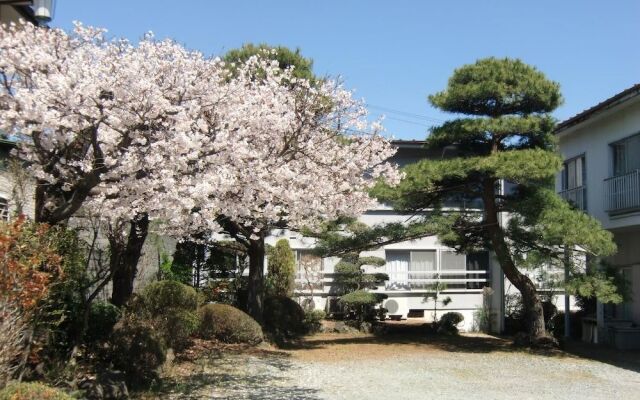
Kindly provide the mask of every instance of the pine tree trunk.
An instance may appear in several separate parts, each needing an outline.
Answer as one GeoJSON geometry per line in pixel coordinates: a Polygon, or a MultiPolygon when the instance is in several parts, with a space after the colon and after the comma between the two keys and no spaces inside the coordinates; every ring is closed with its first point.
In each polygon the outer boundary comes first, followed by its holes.
{"type": "Polygon", "coordinates": [[[120,307],[126,304],[133,293],[133,287],[134,281],[137,271],[137,266],[141,255],[142,249],[148,233],[149,220],[147,215],[143,214],[138,216],[130,222],[130,231],[127,239],[126,244],[110,238],[111,251],[110,258],[110,262],[113,274],[112,279],[112,295],[111,302],[115,305],[120,307]]]}
{"type": "Polygon", "coordinates": [[[264,279],[264,264],[265,250],[264,237],[261,235],[260,239],[250,240],[250,244],[248,249],[249,263],[249,275],[247,299],[247,313],[254,318],[258,323],[263,324],[264,279]]]}
{"type": "Polygon", "coordinates": [[[529,277],[521,273],[516,267],[506,242],[503,230],[499,223],[498,216],[498,211],[495,200],[495,180],[485,182],[483,198],[485,213],[485,221],[491,244],[506,277],[521,293],[524,308],[525,320],[528,335],[533,339],[546,336],[543,308],[542,303],[537,293],[536,287],[529,277]]]}

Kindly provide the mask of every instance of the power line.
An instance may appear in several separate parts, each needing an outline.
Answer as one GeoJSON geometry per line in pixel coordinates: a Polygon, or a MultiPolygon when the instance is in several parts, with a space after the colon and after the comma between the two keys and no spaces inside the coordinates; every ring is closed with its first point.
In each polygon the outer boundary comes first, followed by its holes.
{"type": "Polygon", "coordinates": [[[445,120],[440,118],[425,116],[427,115],[418,114],[399,110],[388,107],[382,106],[366,103],[365,105],[368,107],[400,115],[411,118],[425,120],[431,122],[445,122],[445,120]]]}

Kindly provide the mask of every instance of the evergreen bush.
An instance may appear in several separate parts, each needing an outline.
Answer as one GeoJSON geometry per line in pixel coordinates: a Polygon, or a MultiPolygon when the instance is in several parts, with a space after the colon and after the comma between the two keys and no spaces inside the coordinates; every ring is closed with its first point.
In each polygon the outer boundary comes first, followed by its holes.
{"type": "Polygon", "coordinates": [[[285,296],[275,296],[265,299],[264,306],[264,318],[265,330],[271,333],[275,336],[276,341],[293,338],[306,333],[305,321],[305,313],[303,309],[297,302],[290,298],[285,296]]]}
{"type": "Polygon", "coordinates": [[[199,335],[204,339],[216,339],[228,343],[246,343],[254,345],[260,343],[263,339],[262,329],[258,323],[246,313],[232,306],[225,304],[208,304],[203,306],[198,310],[199,324],[199,335]]]}

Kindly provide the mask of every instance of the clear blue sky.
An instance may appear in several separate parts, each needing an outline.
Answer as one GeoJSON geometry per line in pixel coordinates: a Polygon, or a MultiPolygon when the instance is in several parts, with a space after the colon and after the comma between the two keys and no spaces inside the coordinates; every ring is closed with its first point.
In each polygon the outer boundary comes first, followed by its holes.
{"type": "Polygon", "coordinates": [[[357,97],[365,98],[373,115],[385,113],[387,131],[399,139],[424,139],[430,126],[450,117],[430,107],[426,100],[427,95],[442,89],[454,68],[487,56],[516,57],[536,66],[561,86],[566,103],[554,113],[560,121],[640,81],[640,1],[574,1],[570,0],[502,1],[403,1],[359,0],[288,1],[126,0],[57,0],[56,12],[52,26],[70,28],[73,20],[108,29],[111,35],[138,39],[145,31],[152,31],[160,38],[169,37],[209,55],[218,55],[248,42],[299,47],[304,55],[314,60],[314,71],[320,75],[342,76],[347,87],[356,90],[357,97]],[[380,106],[405,113],[384,112],[380,106]]]}

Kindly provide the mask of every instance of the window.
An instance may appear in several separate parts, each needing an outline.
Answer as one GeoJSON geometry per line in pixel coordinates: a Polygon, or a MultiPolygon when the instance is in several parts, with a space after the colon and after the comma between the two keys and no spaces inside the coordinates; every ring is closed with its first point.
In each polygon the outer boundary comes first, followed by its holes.
{"type": "Polygon", "coordinates": [[[428,284],[419,280],[429,279],[435,276],[429,272],[436,271],[436,250],[404,251],[396,251],[392,250],[386,252],[386,271],[389,276],[389,280],[386,286],[387,290],[408,290],[412,287],[423,287],[428,284]]]}
{"type": "MultiPolygon", "coordinates": [[[[441,254],[441,271],[445,272],[448,271],[456,271],[456,274],[443,274],[439,277],[443,279],[456,280],[466,279],[466,273],[460,273],[460,271],[466,271],[466,256],[463,254],[458,254],[453,251],[443,251],[441,254]]],[[[461,282],[445,282],[447,289],[462,289],[466,288],[466,284],[464,280],[461,282]]]]}
{"type": "Polygon", "coordinates": [[[565,161],[563,165],[562,178],[562,190],[568,190],[575,189],[584,186],[586,178],[586,169],[585,160],[584,156],[581,156],[565,161]]]}
{"type": "Polygon", "coordinates": [[[582,210],[586,210],[586,165],[584,155],[567,160],[563,163],[562,178],[562,190],[560,194],[565,200],[571,203],[577,208],[582,210]]]}
{"type": "Polygon", "coordinates": [[[489,254],[486,250],[482,252],[471,253],[466,256],[466,271],[484,271],[484,273],[470,274],[466,275],[470,279],[480,279],[485,280],[482,282],[473,281],[471,282],[467,282],[466,287],[468,289],[481,289],[488,286],[488,276],[487,274],[489,270],[489,254]]]}
{"type": "Polygon", "coordinates": [[[323,285],[322,274],[323,269],[322,258],[313,253],[311,250],[295,250],[296,262],[296,286],[298,290],[317,290],[322,289],[323,285]]]}
{"type": "Polygon", "coordinates": [[[480,289],[487,285],[486,281],[489,262],[488,252],[480,252],[467,255],[459,254],[451,250],[440,251],[440,263],[438,268],[438,253],[434,250],[401,251],[397,250],[386,250],[386,271],[389,276],[389,280],[385,285],[386,290],[401,290],[426,289],[434,283],[432,279],[455,280],[446,283],[448,289],[480,289]],[[482,281],[467,282],[467,279],[482,280],[482,281]],[[468,271],[478,271],[478,273],[468,273],[468,271]]]}
{"type": "Polygon", "coordinates": [[[5,197],[0,197],[0,220],[7,221],[9,220],[9,208],[8,201],[5,197]]]}
{"type": "Polygon", "coordinates": [[[627,138],[612,144],[613,173],[615,177],[640,169],[640,157],[637,156],[640,154],[640,134],[638,134],[627,138]]]}

